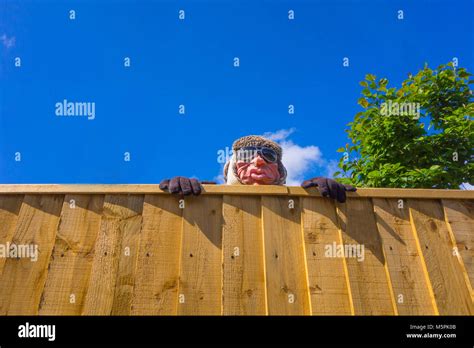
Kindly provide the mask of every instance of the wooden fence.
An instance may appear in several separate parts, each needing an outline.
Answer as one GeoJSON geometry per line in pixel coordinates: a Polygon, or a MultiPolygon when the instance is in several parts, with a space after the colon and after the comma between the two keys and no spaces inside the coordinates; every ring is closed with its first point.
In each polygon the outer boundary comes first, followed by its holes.
{"type": "Polygon", "coordinates": [[[181,199],[162,192],[156,185],[0,185],[0,303],[0,315],[342,315],[472,315],[474,311],[473,299],[474,261],[474,191],[442,190],[363,189],[350,194],[346,204],[337,204],[319,195],[315,189],[305,190],[299,187],[265,186],[259,187],[206,185],[203,196],[181,199]],[[34,258],[34,246],[39,247],[34,258]]]}

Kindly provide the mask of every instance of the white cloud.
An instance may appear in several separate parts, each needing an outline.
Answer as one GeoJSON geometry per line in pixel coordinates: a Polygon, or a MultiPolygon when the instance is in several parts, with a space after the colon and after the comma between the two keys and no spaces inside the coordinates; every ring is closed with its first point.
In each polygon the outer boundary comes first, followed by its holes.
{"type": "Polygon", "coordinates": [[[332,178],[334,177],[334,173],[342,170],[338,166],[339,161],[335,160],[331,160],[325,164],[326,170],[327,171],[323,174],[327,177],[332,178]]]}
{"type": "Polygon", "coordinates": [[[9,37],[5,34],[4,34],[0,36],[0,42],[7,48],[13,47],[15,43],[15,37],[9,37]]]}
{"type": "MultiPolygon", "coordinates": [[[[225,184],[224,176],[223,174],[219,174],[215,176],[212,179],[212,181],[214,181],[218,184],[225,184]]],[[[223,169],[222,170],[223,172],[223,169]]]]}
{"type": "Polygon", "coordinates": [[[279,143],[283,150],[283,157],[282,161],[288,173],[286,185],[291,186],[299,186],[301,182],[309,178],[305,176],[315,165],[320,166],[325,165],[326,161],[322,158],[322,154],[319,147],[313,145],[305,146],[300,146],[287,138],[295,131],[294,127],[290,129],[284,129],[273,132],[264,133],[263,136],[279,143]]]}
{"type": "Polygon", "coordinates": [[[283,141],[287,139],[295,130],[295,128],[291,128],[289,129],[282,129],[275,132],[267,132],[263,134],[264,137],[271,140],[278,142],[283,140],[283,141]]]}

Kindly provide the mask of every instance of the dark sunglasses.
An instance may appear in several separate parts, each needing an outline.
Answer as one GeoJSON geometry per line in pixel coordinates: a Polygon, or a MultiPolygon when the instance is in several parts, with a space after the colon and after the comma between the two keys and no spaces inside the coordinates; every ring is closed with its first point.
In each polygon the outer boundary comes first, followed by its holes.
{"type": "Polygon", "coordinates": [[[266,162],[271,163],[275,163],[278,158],[276,152],[272,149],[268,147],[249,146],[247,147],[243,147],[237,151],[236,155],[237,161],[242,161],[247,163],[252,161],[259,154],[266,162]]]}

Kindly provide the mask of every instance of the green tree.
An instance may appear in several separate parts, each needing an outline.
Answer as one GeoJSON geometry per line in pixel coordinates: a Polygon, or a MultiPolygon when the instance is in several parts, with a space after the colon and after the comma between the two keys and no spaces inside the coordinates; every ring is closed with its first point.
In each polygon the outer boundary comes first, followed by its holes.
{"type": "Polygon", "coordinates": [[[344,153],[339,162],[342,172],[334,173],[338,181],[362,187],[440,188],[458,188],[462,182],[474,182],[474,131],[473,126],[474,112],[473,93],[469,87],[474,81],[469,79],[472,75],[463,68],[455,68],[452,62],[433,70],[426,66],[414,76],[409,74],[408,79],[402,82],[401,88],[388,88],[388,80],[384,78],[377,80],[374,75],[368,74],[360,84],[363,88],[361,98],[357,101],[365,110],[357,113],[346,131],[351,142],[337,151],[344,153]]]}

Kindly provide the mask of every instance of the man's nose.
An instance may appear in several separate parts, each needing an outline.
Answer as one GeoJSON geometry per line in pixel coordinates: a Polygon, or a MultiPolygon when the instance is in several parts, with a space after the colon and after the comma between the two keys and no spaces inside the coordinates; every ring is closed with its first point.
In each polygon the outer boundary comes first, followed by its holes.
{"type": "Polygon", "coordinates": [[[259,167],[265,165],[266,163],[266,161],[259,155],[258,155],[251,161],[253,162],[255,166],[259,167]]]}

